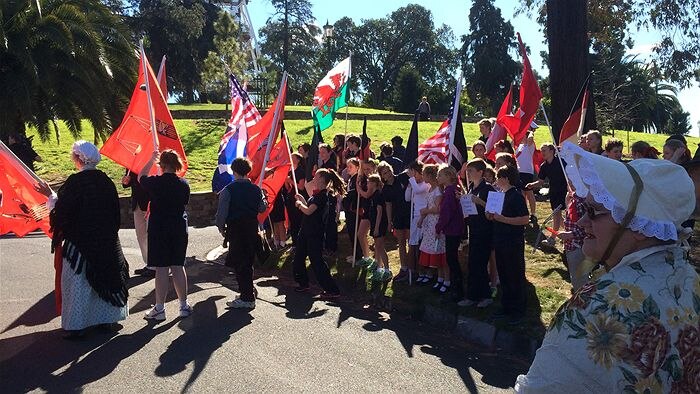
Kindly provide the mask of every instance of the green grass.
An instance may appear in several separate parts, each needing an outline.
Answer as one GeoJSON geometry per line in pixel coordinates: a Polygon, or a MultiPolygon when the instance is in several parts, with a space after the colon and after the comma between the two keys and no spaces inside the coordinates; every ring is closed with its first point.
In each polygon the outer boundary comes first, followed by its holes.
{"type": "MultiPolygon", "coordinates": [[[[196,103],[194,104],[168,104],[170,110],[217,110],[226,111],[226,104],[209,104],[196,103]]],[[[396,112],[385,110],[360,107],[348,107],[348,113],[353,114],[396,114],[396,112]]],[[[292,106],[288,105],[284,108],[289,111],[310,112],[311,108],[310,106],[292,106]]],[[[341,109],[339,117],[345,114],[345,109],[341,109]]]]}
{"type": "MultiPolygon", "coordinates": [[[[189,162],[189,170],[187,176],[193,191],[202,191],[209,190],[212,173],[216,164],[218,145],[225,126],[225,119],[219,120],[207,120],[181,119],[175,120],[175,125],[182,139],[189,162]]],[[[61,182],[74,170],[69,153],[73,140],[64,124],[59,123],[62,138],[59,145],[54,138],[44,143],[35,138],[35,149],[44,159],[44,163],[37,163],[37,173],[51,183],[61,182]]],[[[412,124],[412,121],[368,121],[368,134],[372,140],[372,149],[377,151],[381,142],[388,141],[395,135],[402,135],[406,141],[412,124]]],[[[312,121],[308,120],[289,120],[284,122],[293,146],[311,141],[312,121]]],[[[660,150],[666,137],[661,135],[630,132],[630,143],[645,139],[660,150]]],[[[105,157],[99,167],[117,182],[123,174],[123,169],[105,157]]],[[[440,127],[440,122],[419,122],[419,137],[421,141],[432,135],[440,127]]],[[[326,141],[331,142],[334,134],[344,134],[346,121],[337,119],[333,126],[322,133],[326,141]]],[[[469,145],[479,137],[477,124],[464,123],[465,137],[469,145]]],[[[362,120],[348,120],[346,132],[359,134],[362,130],[362,120]]],[[[539,128],[535,135],[536,141],[540,143],[550,140],[546,128],[539,128]]],[[[92,129],[86,121],[83,125],[83,138],[92,140],[92,129]]],[[[694,137],[688,137],[689,146],[694,147],[700,140],[694,137]]],[[[622,137],[627,147],[626,132],[615,132],[618,138],[622,137]]],[[[27,134],[35,136],[36,130],[30,129],[27,134]]]]}

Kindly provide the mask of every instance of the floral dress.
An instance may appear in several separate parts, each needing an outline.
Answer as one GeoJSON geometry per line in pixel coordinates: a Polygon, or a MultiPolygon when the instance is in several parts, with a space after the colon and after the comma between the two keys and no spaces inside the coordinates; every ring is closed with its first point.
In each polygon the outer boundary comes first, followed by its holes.
{"type": "MultiPolygon", "coordinates": [[[[436,225],[439,219],[439,214],[427,214],[422,221],[422,239],[419,248],[421,252],[419,264],[428,267],[441,267],[446,265],[445,246],[445,238],[444,234],[436,234],[436,225]]],[[[427,193],[427,207],[432,209],[439,208],[438,199],[443,195],[439,187],[435,187],[427,193]]]]}
{"type": "Polygon", "coordinates": [[[528,373],[517,378],[515,392],[596,392],[655,393],[659,392],[700,393],[700,278],[688,261],[686,252],[678,246],[655,246],[630,254],[608,272],[583,286],[557,312],[528,373]]]}

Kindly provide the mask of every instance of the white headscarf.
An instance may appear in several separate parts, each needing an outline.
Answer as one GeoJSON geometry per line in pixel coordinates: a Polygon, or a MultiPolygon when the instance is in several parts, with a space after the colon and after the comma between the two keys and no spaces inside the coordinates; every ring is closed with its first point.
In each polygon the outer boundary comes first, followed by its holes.
{"type": "Polygon", "coordinates": [[[85,168],[90,168],[94,169],[101,159],[101,156],[97,147],[93,144],[87,141],[83,140],[79,140],[74,143],[72,147],[72,153],[76,155],[80,160],[83,164],[85,168]]]}

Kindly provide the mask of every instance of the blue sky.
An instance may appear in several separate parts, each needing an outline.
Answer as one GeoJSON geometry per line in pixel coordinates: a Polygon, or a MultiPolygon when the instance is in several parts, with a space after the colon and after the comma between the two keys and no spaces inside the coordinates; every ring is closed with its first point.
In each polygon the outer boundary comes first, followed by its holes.
{"type": "MultiPolygon", "coordinates": [[[[318,25],[323,26],[327,19],[331,24],[345,16],[352,18],[357,23],[362,19],[378,18],[383,17],[400,7],[412,2],[392,0],[353,0],[342,2],[334,2],[326,0],[310,0],[313,6],[312,10],[318,25]]],[[[514,16],[514,12],[520,3],[520,0],[496,0],[495,5],[501,9],[503,17],[514,25],[515,30],[521,33],[522,39],[532,50],[530,57],[531,62],[541,75],[545,73],[539,52],[547,49],[544,40],[544,35],[540,30],[540,26],[531,18],[524,15],[514,16]]],[[[459,38],[468,32],[468,15],[471,1],[457,0],[428,1],[421,4],[432,12],[435,25],[439,26],[445,24],[451,27],[457,39],[456,45],[460,45],[459,38]]],[[[696,82],[692,88],[681,91],[679,95],[679,99],[685,111],[691,112],[692,135],[699,136],[698,123],[700,119],[700,88],[696,82]]],[[[247,6],[253,24],[256,31],[262,26],[274,11],[269,0],[254,0],[247,6]]],[[[637,54],[642,58],[649,54],[654,43],[660,41],[660,36],[656,32],[640,31],[635,34],[635,47],[629,52],[637,54]]]]}

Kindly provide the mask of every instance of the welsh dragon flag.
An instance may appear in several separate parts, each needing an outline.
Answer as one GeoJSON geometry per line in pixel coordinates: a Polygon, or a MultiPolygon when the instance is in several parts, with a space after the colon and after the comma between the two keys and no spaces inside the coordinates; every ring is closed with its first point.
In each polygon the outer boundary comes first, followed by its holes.
{"type": "Polygon", "coordinates": [[[335,66],[318,84],[315,91],[313,101],[312,111],[314,123],[318,124],[321,131],[329,128],[332,124],[335,113],[340,109],[348,105],[349,95],[349,80],[351,73],[351,59],[348,57],[335,66]]]}

